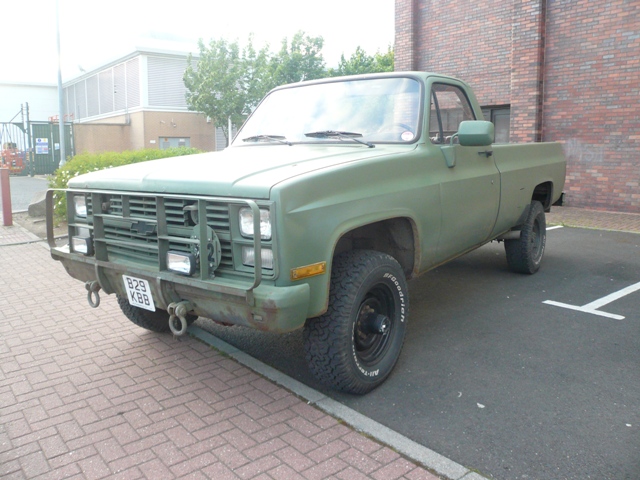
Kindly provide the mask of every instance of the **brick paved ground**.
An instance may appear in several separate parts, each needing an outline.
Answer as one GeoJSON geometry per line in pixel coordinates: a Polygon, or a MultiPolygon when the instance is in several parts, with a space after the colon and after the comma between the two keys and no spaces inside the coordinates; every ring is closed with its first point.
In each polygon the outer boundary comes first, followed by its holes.
{"type": "Polygon", "coordinates": [[[640,233],[640,214],[610,212],[593,210],[571,207],[552,207],[551,211],[547,216],[547,223],[576,227],[610,230],[640,233]]]}
{"type": "Polygon", "coordinates": [[[5,224],[0,225],[0,246],[4,246],[28,242],[38,240],[38,238],[21,227],[14,222],[13,226],[7,227],[3,225],[5,224]]]}
{"type": "Polygon", "coordinates": [[[53,261],[42,244],[6,245],[33,238],[18,227],[0,227],[0,477],[4,479],[109,478],[136,479],[141,478],[288,479],[434,479],[438,478],[390,449],[358,433],[290,393],[192,337],[179,338],[147,332],[129,323],[121,314],[113,297],[103,296],[99,310],[88,307],[83,285],[69,277],[60,264],[53,261]]]}

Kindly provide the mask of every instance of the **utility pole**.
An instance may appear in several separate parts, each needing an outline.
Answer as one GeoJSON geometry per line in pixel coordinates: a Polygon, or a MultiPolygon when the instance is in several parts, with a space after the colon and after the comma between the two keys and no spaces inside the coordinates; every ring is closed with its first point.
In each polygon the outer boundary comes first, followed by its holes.
{"type": "Polygon", "coordinates": [[[30,120],[29,113],[29,106],[28,102],[25,102],[26,108],[26,127],[28,146],[28,160],[30,176],[32,177],[35,176],[35,163],[33,149],[32,137],[30,120]]]}
{"type": "MultiPolygon", "coordinates": [[[[64,103],[63,98],[64,94],[62,86],[61,66],[60,43],[60,29],[59,0],[56,0],[56,29],[57,45],[58,67],[58,86],[59,134],[59,149],[60,159],[59,166],[63,166],[66,161],[65,149],[64,120],[64,103]]],[[[55,144],[54,146],[54,153],[55,151],[55,144]]]]}

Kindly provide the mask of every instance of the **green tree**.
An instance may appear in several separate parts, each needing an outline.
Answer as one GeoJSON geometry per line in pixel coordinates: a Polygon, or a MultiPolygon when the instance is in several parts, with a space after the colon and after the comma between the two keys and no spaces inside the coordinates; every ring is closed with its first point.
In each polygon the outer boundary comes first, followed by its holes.
{"type": "Polygon", "coordinates": [[[229,142],[228,121],[230,117],[233,124],[240,125],[270,89],[283,84],[318,78],[326,77],[325,64],[321,52],[323,44],[323,37],[310,37],[301,32],[297,32],[290,42],[285,38],[278,54],[272,54],[266,46],[257,51],[253,44],[253,37],[249,36],[246,46],[241,50],[237,41],[229,42],[223,39],[213,40],[206,46],[202,40],[199,41],[199,57],[196,66],[192,55],[188,56],[188,64],[183,78],[187,90],[186,97],[188,109],[206,114],[222,129],[225,136],[229,142]]]}
{"type": "Polygon", "coordinates": [[[272,87],[290,83],[321,78],[326,77],[325,62],[321,52],[324,42],[323,37],[311,37],[300,31],[293,36],[290,45],[287,38],[283,39],[281,49],[278,54],[272,57],[270,64],[272,75],[272,87]]]}
{"type": "Polygon", "coordinates": [[[368,73],[373,71],[374,58],[370,56],[359,46],[358,46],[355,51],[347,61],[343,52],[341,59],[337,69],[329,69],[330,76],[341,76],[368,73]]]}
{"type": "Polygon", "coordinates": [[[378,52],[373,56],[368,55],[359,45],[349,59],[345,58],[344,53],[341,57],[340,63],[336,69],[329,69],[328,75],[334,77],[340,76],[361,74],[381,72],[389,72],[394,70],[394,53],[390,46],[385,54],[378,52]]]}
{"type": "Polygon", "coordinates": [[[389,46],[386,53],[375,52],[374,61],[374,66],[373,68],[375,72],[394,72],[394,52],[393,48],[389,46]]]}
{"type": "Polygon", "coordinates": [[[273,73],[270,67],[271,56],[267,45],[258,51],[256,51],[253,45],[253,38],[250,34],[247,45],[243,51],[244,74],[243,85],[244,91],[246,95],[244,113],[247,114],[252,111],[273,86],[273,73]]]}
{"type": "Polygon", "coordinates": [[[231,42],[221,39],[212,41],[206,46],[202,40],[198,41],[199,51],[199,59],[197,65],[192,64],[192,54],[188,58],[188,65],[183,78],[187,90],[186,97],[187,105],[190,110],[201,112],[210,117],[222,129],[225,136],[229,141],[228,119],[237,124],[242,123],[246,102],[246,93],[243,87],[246,74],[240,52],[238,41],[231,42]]]}

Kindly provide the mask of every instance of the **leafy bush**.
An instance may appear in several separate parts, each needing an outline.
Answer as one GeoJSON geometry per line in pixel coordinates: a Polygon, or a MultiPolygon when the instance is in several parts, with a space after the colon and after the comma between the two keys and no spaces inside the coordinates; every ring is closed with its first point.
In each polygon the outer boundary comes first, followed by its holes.
{"type": "MultiPolygon", "coordinates": [[[[108,168],[163,158],[195,154],[201,152],[195,148],[183,147],[164,149],[144,149],[132,151],[96,153],[84,153],[75,156],[54,172],[54,174],[49,181],[50,188],[62,189],[66,188],[69,180],[79,175],[108,168]]],[[[66,219],[66,199],[63,193],[58,191],[54,194],[55,202],[54,212],[58,219],[66,219]]]]}

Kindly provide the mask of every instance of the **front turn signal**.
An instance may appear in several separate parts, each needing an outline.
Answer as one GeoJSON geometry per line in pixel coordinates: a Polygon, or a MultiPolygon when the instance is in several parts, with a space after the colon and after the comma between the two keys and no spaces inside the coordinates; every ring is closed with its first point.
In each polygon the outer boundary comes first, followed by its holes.
{"type": "Polygon", "coordinates": [[[291,269],[290,278],[292,281],[299,280],[310,277],[320,275],[326,273],[326,262],[320,262],[313,264],[309,265],[295,268],[291,269]]]}

